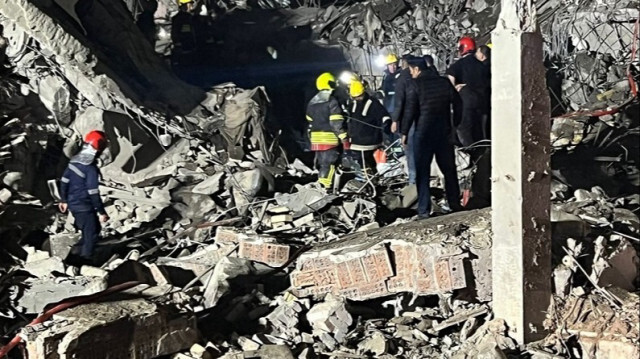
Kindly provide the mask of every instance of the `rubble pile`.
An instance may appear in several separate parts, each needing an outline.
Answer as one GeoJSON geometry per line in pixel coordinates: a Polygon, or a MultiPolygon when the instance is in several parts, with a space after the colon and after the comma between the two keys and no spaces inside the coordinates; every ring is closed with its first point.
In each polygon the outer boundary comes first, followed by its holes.
{"type": "MultiPolygon", "coordinates": [[[[351,181],[353,173],[341,173],[343,188],[328,193],[313,182],[315,171],[298,159],[289,159],[279,145],[284,140],[264,129],[270,101],[265,88],[243,89],[227,83],[203,90],[180,81],[155,53],[170,50],[170,19],[177,9],[174,1],[163,0],[141,12],[155,11],[158,36],[154,47],[147,41],[133,2],[98,0],[71,7],[68,2],[16,0],[0,5],[0,267],[0,358],[21,341],[29,358],[113,357],[234,358],[501,358],[528,354],[533,358],[637,356],[640,346],[638,253],[640,245],[638,145],[637,58],[632,46],[638,25],[637,1],[595,2],[538,1],[549,58],[549,86],[559,105],[551,133],[553,144],[552,224],[554,264],[554,299],[547,316],[548,338],[521,348],[508,336],[505,322],[491,314],[491,216],[488,208],[409,222],[397,210],[412,208],[417,198],[415,187],[406,186],[394,166],[374,184],[351,181]],[[79,237],[70,216],[58,213],[53,205],[58,194],[53,183],[89,129],[103,129],[111,144],[101,160],[103,180],[100,189],[110,220],[105,225],[93,265],[73,265],[66,258],[79,237]]],[[[372,62],[376,53],[433,53],[441,70],[452,61],[455,41],[463,34],[487,40],[500,8],[495,1],[367,1],[338,6],[293,6],[288,1],[260,0],[257,6],[287,14],[287,26],[311,25],[319,44],[341,44],[354,69],[367,76],[379,75],[372,62]]],[[[246,1],[219,1],[211,12],[250,11],[246,1]]],[[[460,177],[469,182],[474,170],[462,165],[460,177]]],[[[459,153],[459,162],[469,162],[469,154],[459,153]]]]}

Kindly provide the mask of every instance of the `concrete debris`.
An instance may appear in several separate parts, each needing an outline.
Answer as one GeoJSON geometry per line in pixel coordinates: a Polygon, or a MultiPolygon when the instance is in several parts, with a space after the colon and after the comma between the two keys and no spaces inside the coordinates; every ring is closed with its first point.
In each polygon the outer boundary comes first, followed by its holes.
{"type": "Polygon", "coordinates": [[[227,281],[242,275],[247,275],[251,273],[250,263],[243,259],[223,257],[218,263],[216,263],[211,275],[207,280],[205,284],[205,289],[203,294],[204,298],[204,307],[207,308],[213,307],[217,302],[229,289],[230,283],[227,281]]]}
{"type": "MultiPolygon", "coordinates": [[[[460,244],[464,239],[482,242],[489,224],[484,212],[477,212],[475,220],[476,227],[459,233],[457,238],[451,234],[457,220],[463,221],[469,219],[468,215],[453,215],[448,218],[448,226],[436,219],[420,223],[420,228],[411,223],[396,227],[395,231],[401,230],[405,239],[398,239],[391,230],[387,233],[379,231],[377,235],[353,236],[315,248],[299,257],[296,269],[291,275],[291,282],[299,297],[320,296],[331,293],[355,300],[364,300],[386,296],[396,293],[409,292],[424,295],[444,293],[467,287],[464,260],[469,254],[461,250],[460,244]],[[422,243],[419,239],[422,231],[429,233],[431,241],[422,243]],[[413,230],[417,241],[406,239],[413,230]]],[[[478,273],[476,279],[488,277],[490,257],[486,258],[487,253],[482,253],[484,265],[481,270],[487,273],[478,273]]],[[[473,285],[480,287],[488,284],[480,282],[473,285]]]]}
{"type": "Polygon", "coordinates": [[[324,302],[317,304],[310,309],[306,316],[313,329],[313,335],[319,339],[329,350],[333,350],[346,339],[349,328],[354,320],[345,307],[345,302],[329,295],[324,302]]]}
{"type": "Polygon", "coordinates": [[[107,288],[107,283],[105,279],[97,277],[78,276],[76,277],[69,277],[45,278],[30,280],[26,280],[23,285],[27,288],[20,289],[16,288],[16,291],[23,292],[14,304],[24,309],[22,310],[26,313],[33,314],[40,313],[47,305],[56,303],[70,297],[82,295],[90,295],[101,291],[107,288]]]}
{"type": "Polygon", "coordinates": [[[155,304],[143,299],[132,299],[112,302],[87,304],[80,307],[68,309],[55,315],[52,321],[42,324],[25,328],[22,333],[25,339],[27,351],[30,358],[49,358],[53,355],[60,358],[89,357],[116,358],[120,357],[147,358],[170,354],[189,347],[198,340],[195,318],[169,311],[170,307],[155,304]]]}
{"type": "Polygon", "coordinates": [[[289,257],[290,247],[286,245],[281,245],[274,243],[260,243],[241,240],[239,246],[238,257],[248,259],[255,261],[264,263],[270,266],[276,267],[284,265],[288,261],[289,257]]]}
{"type": "MultiPolygon", "coordinates": [[[[318,176],[308,152],[304,114],[297,106],[311,98],[305,87],[313,81],[296,82],[294,72],[308,72],[296,61],[309,51],[317,58],[331,58],[310,72],[348,69],[357,73],[374,93],[380,86],[384,67],[373,66],[377,55],[430,55],[441,74],[454,60],[458,38],[473,35],[479,45],[489,44],[502,5],[498,0],[379,1],[335,2],[267,0],[196,1],[194,13],[182,12],[175,0],[75,1],[12,0],[0,3],[0,327],[7,336],[16,335],[30,358],[304,358],[503,358],[521,356],[536,358],[631,358],[640,355],[639,300],[640,159],[638,123],[637,1],[535,1],[546,54],[547,85],[552,103],[550,138],[551,220],[554,292],[542,341],[520,346],[509,336],[506,322],[492,314],[492,230],[489,203],[476,205],[490,189],[488,144],[478,144],[478,150],[456,148],[456,164],[468,211],[453,213],[445,201],[443,175],[432,167],[433,219],[414,220],[417,187],[406,183],[407,158],[390,145],[375,177],[366,184],[345,166],[337,166],[336,187],[328,191],[315,182],[318,176]],[[80,238],[73,216],[55,211],[60,194],[55,182],[90,130],[104,131],[110,144],[98,160],[102,176],[99,189],[108,217],[90,262],[76,258],[80,238]],[[243,89],[232,83],[216,85],[210,81],[237,76],[231,67],[250,77],[237,79],[256,88],[243,89]],[[254,70],[278,74],[279,85],[263,87],[254,70]],[[175,38],[183,30],[195,31],[185,41],[175,38]],[[189,40],[200,45],[188,50],[189,40]]],[[[8,357],[21,357],[17,348],[8,357]]]]}

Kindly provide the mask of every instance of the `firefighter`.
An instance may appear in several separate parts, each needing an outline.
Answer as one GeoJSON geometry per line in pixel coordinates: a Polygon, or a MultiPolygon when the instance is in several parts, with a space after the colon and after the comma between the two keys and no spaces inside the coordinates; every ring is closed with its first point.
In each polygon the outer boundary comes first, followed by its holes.
{"type": "Polygon", "coordinates": [[[316,85],[318,92],[310,101],[307,106],[306,118],[309,123],[309,135],[311,146],[311,150],[315,152],[315,160],[319,173],[317,181],[329,191],[331,190],[335,173],[335,165],[340,157],[340,144],[347,151],[350,144],[348,141],[344,117],[337,99],[333,95],[333,90],[336,85],[335,77],[329,73],[323,73],[316,79],[316,85]]]}
{"type": "Polygon", "coordinates": [[[398,68],[398,59],[395,54],[390,54],[385,57],[385,64],[386,68],[384,72],[382,83],[382,91],[384,96],[383,101],[384,106],[389,113],[393,113],[395,105],[396,83],[401,74],[398,68]]]}
{"type": "Polygon", "coordinates": [[[480,140],[484,139],[484,132],[482,129],[482,123],[483,113],[485,110],[484,101],[490,87],[490,80],[487,76],[486,67],[475,57],[476,43],[471,37],[464,37],[459,40],[458,52],[461,58],[453,64],[446,72],[451,82],[459,93],[462,100],[462,119],[457,131],[459,139],[463,146],[468,146],[480,140]]]}
{"type": "Polygon", "coordinates": [[[458,108],[459,96],[455,89],[447,79],[428,69],[425,62],[422,58],[417,58],[409,63],[412,80],[408,83],[406,107],[401,124],[402,141],[405,146],[413,142],[415,158],[416,176],[416,183],[418,195],[418,217],[428,219],[431,209],[430,187],[429,189],[431,163],[434,156],[438,165],[444,176],[445,182],[445,189],[450,208],[455,211],[461,209],[460,200],[460,193],[452,137],[451,112],[453,108],[454,124],[459,116],[458,108]],[[412,126],[415,126],[415,135],[411,138],[407,137],[412,126]]]}
{"type": "Polygon", "coordinates": [[[62,201],[58,206],[62,214],[69,210],[75,219],[75,227],[83,233],[74,251],[84,262],[91,263],[94,246],[98,240],[101,228],[99,222],[106,222],[109,218],[106,213],[98,189],[100,173],[96,161],[99,156],[107,148],[107,140],[103,131],[91,131],[85,137],[83,145],[79,153],[72,157],[61,178],[60,194],[62,201]]]}
{"type": "Polygon", "coordinates": [[[392,119],[390,115],[379,101],[373,98],[365,92],[365,87],[361,81],[353,81],[350,87],[350,94],[352,101],[349,107],[350,115],[348,122],[348,130],[349,142],[351,143],[350,150],[352,151],[362,170],[359,177],[363,179],[362,172],[370,174],[375,173],[376,163],[374,156],[374,151],[378,149],[382,144],[383,138],[383,125],[392,119]]]}

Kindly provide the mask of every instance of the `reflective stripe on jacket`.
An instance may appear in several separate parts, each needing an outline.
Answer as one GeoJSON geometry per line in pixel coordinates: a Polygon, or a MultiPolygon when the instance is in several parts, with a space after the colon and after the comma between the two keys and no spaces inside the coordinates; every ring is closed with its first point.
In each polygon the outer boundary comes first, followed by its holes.
{"type": "Polygon", "coordinates": [[[312,98],[307,107],[306,118],[309,123],[309,134],[311,145],[311,149],[315,151],[329,149],[338,146],[341,142],[347,138],[344,117],[337,99],[333,96],[331,91],[324,90],[319,92],[312,98]]]}

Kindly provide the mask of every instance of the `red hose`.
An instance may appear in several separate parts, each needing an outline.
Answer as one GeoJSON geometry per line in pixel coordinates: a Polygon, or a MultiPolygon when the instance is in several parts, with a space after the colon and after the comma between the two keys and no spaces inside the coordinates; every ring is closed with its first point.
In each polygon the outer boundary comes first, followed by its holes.
{"type": "MultiPolygon", "coordinates": [[[[44,322],[50,318],[55,314],[69,308],[82,304],[93,301],[109,294],[129,289],[142,283],[135,281],[115,285],[105,290],[91,295],[73,297],[65,299],[49,309],[44,311],[43,313],[28,324],[27,326],[32,326],[44,322]]],[[[21,337],[17,334],[9,343],[0,349],[0,358],[6,356],[15,346],[21,342],[21,337]]]]}

